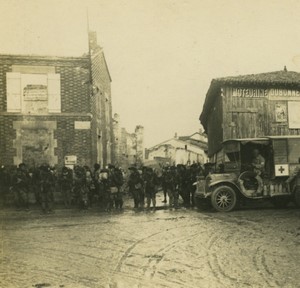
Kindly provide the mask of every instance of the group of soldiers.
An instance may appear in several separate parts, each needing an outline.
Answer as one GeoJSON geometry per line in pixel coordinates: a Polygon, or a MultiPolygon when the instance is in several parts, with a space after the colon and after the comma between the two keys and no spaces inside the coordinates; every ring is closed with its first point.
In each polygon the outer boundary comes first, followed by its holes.
{"type": "Polygon", "coordinates": [[[204,174],[204,170],[200,164],[184,165],[182,164],[170,166],[168,163],[162,167],[161,171],[156,170],[149,167],[144,167],[140,170],[134,167],[128,169],[132,171],[128,180],[128,185],[129,191],[134,200],[134,208],[143,208],[145,205],[145,198],[148,210],[152,202],[152,206],[155,210],[156,204],[156,194],[161,186],[164,194],[164,203],[169,203],[169,207],[177,209],[179,206],[178,202],[179,196],[183,199],[183,204],[186,208],[195,206],[194,195],[196,189],[195,184],[197,181],[197,177],[204,174]],[[166,201],[168,197],[169,201],[166,201]]]}
{"type": "Polygon", "coordinates": [[[43,165],[36,169],[28,169],[25,163],[21,163],[15,170],[14,167],[9,168],[4,166],[1,167],[0,172],[0,182],[2,198],[4,198],[4,202],[12,196],[17,209],[22,209],[29,210],[29,191],[33,191],[35,196],[36,202],[40,203],[42,207],[43,211],[53,212],[53,189],[55,185],[56,181],[55,169],[49,166],[43,165]]]}
{"type": "Polygon", "coordinates": [[[0,183],[2,198],[6,199],[13,197],[15,205],[18,210],[29,210],[30,191],[34,195],[35,201],[41,206],[43,213],[53,213],[54,199],[55,192],[59,191],[63,202],[66,208],[77,207],[80,209],[85,210],[97,203],[105,204],[107,210],[110,210],[113,205],[117,208],[122,209],[123,202],[120,196],[121,192],[121,188],[124,182],[124,178],[121,169],[115,167],[111,164],[105,169],[101,169],[99,164],[94,164],[94,172],[87,166],[76,166],[72,169],[66,166],[62,167],[61,171],[57,171],[56,168],[46,164],[41,165],[37,168],[28,168],[26,164],[22,163],[15,169],[12,169],[2,166],[0,170],[0,183]]]}
{"type": "Polygon", "coordinates": [[[164,198],[163,202],[167,203],[167,195],[169,199],[169,206],[173,208],[178,208],[178,200],[180,195],[183,200],[183,205],[189,207],[194,205],[193,195],[196,187],[193,184],[197,181],[197,177],[202,171],[201,165],[195,164],[188,166],[183,165],[171,166],[167,164],[159,170],[148,167],[130,167],[128,176],[122,169],[113,165],[109,165],[105,168],[101,169],[100,164],[95,164],[93,171],[87,166],[76,166],[72,169],[65,166],[59,171],[48,165],[44,164],[37,168],[28,168],[26,164],[22,163],[15,170],[10,170],[6,167],[2,166],[0,170],[0,186],[3,192],[12,196],[17,209],[22,209],[29,210],[29,192],[33,192],[36,201],[41,207],[43,213],[52,213],[54,205],[54,192],[60,191],[63,202],[66,208],[76,207],[85,210],[94,205],[101,205],[106,211],[110,211],[114,208],[120,210],[123,208],[123,194],[127,192],[132,196],[135,209],[140,209],[153,207],[155,210],[156,204],[156,194],[161,186],[164,193],[164,198]]]}
{"type": "Polygon", "coordinates": [[[164,198],[163,202],[167,203],[167,195],[169,198],[169,206],[177,208],[178,206],[178,200],[180,195],[186,208],[195,206],[194,196],[196,188],[195,184],[197,181],[197,177],[204,174],[204,170],[200,164],[196,163],[189,166],[181,164],[175,166],[166,166],[162,174],[162,187],[164,194],[164,198]]]}

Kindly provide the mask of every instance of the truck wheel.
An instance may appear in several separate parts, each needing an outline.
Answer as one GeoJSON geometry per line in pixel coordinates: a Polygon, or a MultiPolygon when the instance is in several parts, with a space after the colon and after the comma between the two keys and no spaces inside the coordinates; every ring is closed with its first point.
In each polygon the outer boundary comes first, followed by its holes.
{"type": "Polygon", "coordinates": [[[214,208],[215,209],[220,212],[227,212],[231,211],[236,207],[237,199],[236,193],[234,189],[228,186],[219,186],[215,188],[215,189],[212,193],[211,199],[211,203],[214,208]]]}
{"type": "Polygon", "coordinates": [[[295,203],[298,208],[300,208],[300,188],[297,188],[295,192],[294,199],[295,203]]]}

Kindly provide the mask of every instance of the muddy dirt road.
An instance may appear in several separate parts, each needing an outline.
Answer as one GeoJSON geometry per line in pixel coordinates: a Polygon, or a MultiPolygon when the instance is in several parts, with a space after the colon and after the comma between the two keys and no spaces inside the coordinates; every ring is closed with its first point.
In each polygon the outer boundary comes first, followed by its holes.
{"type": "Polygon", "coordinates": [[[300,210],[292,209],[283,210],[267,209],[252,209],[224,214],[205,211],[181,209],[177,211],[163,210],[148,213],[144,212],[136,213],[130,210],[120,213],[105,214],[93,211],[83,214],[76,211],[57,210],[55,215],[41,216],[38,211],[26,212],[1,211],[1,252],[0,287],[170,287],[174,288],[189,287],[300,287],[300,210]]]}

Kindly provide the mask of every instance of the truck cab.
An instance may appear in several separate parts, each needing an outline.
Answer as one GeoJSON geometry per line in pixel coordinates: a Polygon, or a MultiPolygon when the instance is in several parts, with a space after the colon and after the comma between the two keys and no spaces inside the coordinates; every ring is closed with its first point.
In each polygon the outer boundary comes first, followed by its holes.
{"type": "Polygon", "coordinates": [[[207,201],[218,211],[223,212],[228,212],[234,209],[241,200],[249,199],[254,200],[264,199],[269,200],[277,207],[286,205],[291,201],[300,206],[300,136],[271,136],[269,137],[243,139],[233,139],[222,142],[222,149],[215,156],[214,162],[210,163],[210,170],[206,178],[198,180],[195,196],[196,202],[207,201]]]}

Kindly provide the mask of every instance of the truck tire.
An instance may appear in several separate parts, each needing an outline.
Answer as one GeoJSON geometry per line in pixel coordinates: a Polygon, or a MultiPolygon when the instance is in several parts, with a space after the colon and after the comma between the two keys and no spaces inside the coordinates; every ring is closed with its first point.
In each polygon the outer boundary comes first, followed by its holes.
{"type": "Polygon", "coordinates": [[[212,193],[211,198],[211,203],[214,209],[220,212],[229,212],[233,210],[236,206],[237,202],[237,198],[236,191],[232,188],[229,186],[223,185],[221,186],[217,186],[212,193]]]}

